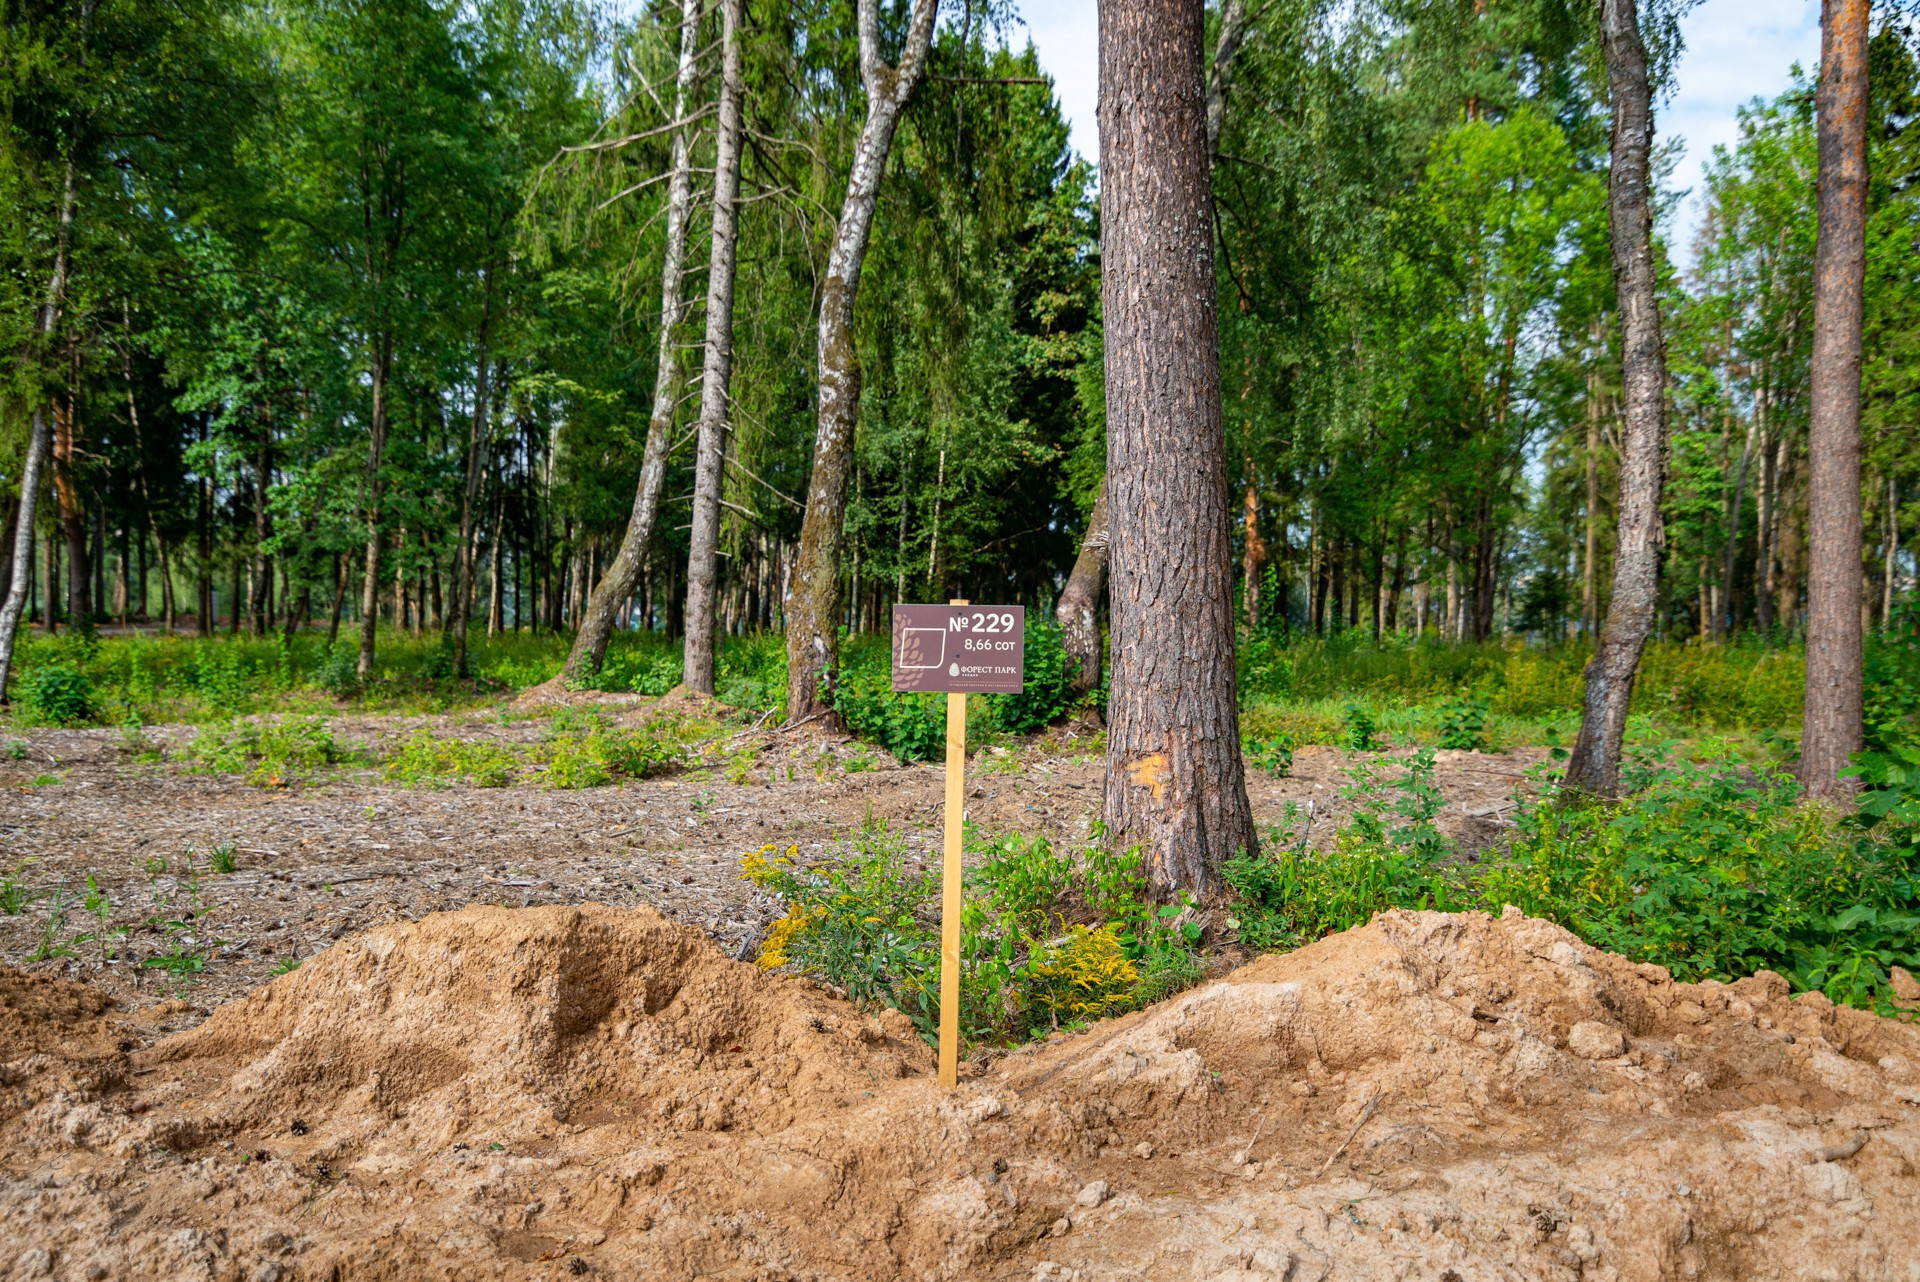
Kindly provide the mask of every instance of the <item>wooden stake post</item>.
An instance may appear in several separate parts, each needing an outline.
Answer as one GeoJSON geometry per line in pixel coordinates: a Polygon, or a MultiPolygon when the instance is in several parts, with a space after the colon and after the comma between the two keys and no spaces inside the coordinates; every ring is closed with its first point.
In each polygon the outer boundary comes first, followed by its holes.
{"type": "Polygon", "coordinates": [[[893,611],[892,688],[900,692],[947,692],[945,809],[943,841],[942,910],[938,1073],[941,1086],[956,1086],[960,1042],[961,956],[967,693],[1018,693],[1024,677],[1024,606],[970,607],[968,600],[953,599],[946,605],[897,605],[893,611]]]}

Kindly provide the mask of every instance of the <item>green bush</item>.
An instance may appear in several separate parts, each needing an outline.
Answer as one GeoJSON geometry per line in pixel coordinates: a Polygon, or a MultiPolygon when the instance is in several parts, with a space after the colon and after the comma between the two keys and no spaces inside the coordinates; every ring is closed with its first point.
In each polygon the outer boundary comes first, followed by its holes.
{"type": "Polygon", "coordinates": [[[884,747],[901,761],[932,760],[944,751],[946,720],[946,697],[934,694],[905,694],[892,691],[890,671],[886,666],[867,663],[859,666],[843,665],[833,704],[855,735],[884,747]]]}
{"type": "Polygon", "coordinates": [[[195,770],[243,775],[249,783],[259,787],[278,787],[306,778],[330,766],[352,759],[357,755],[336,741],[326,720],[319,717],[288,717],[228,722],[203,727],[185,749],[184,756],[195,770]]]}
{"type": "Polygon", "coordinates": [[[52,662],[30,669],[19,678],[15,693],[27,721],[58,726],[88,725],[100,716],[99,700],[92,681],[80,668],[69,662],[52,662]]]}
{"type": "Polygon", "coordinates": [[[1052,621],[1036,615],[1029,615],[1024,637],[1024,681],[1021,693],[986,696],[985,701],[993,726],[1009,734],[1022,735],[1036,733],[1064,717],[1075,703],[1069,662],[1061,640],[1061,631],[1052,621]]]}
{"type": "Polygon", "coordinates": [[[1455,698],[1443,702],[1439,710],[1439,748],[1456,750],[1478,750],[1486,747],[1485,738],[1486,724],[1490,710],[1488,701],[1483,698],[1455,698]]]}
{"type": "MultiPolygon", "coordinates": [[[[1151,1001],[1198,979],[1198,927],[1190,919],[1190,905],[1147,906],[1137,852],[1117,853],[1094,845],[1079,858],[1054,850],[1045,839],[1010,835],[987,842],[969,828],[968,845],[980,859],[970,875],[961,921],[961,1032],[969,1042],[998,1044],[1038,1036],[1151,1001]]],[[[841,987],[856,1002],[902,1010],[931,1042],[937,1027],[939,971],[939,873],[909,869],[902,833],[869,824],[826,861],[802,863],[797,848],[764,847],[745,856],[742,875],[789,906],[762,942],[758,964],[766,968],[791,966],[841,987]]]]}
{"type": "Polygon", "coordinates": [[[473,786],[482,788],[503,787],[511,781],[519,759],[511,747],[486,741],[472,741],[443,737],[422,726],[401,746],[389,753],[383,768],[387,777],[406,787],[442,787],[453,781],[463,779],[473,786]]]}
{"type": "Polygon", "coordinates": [[[1328,853],[1277,832],[1261,855],[1231,860],[1224,874],[1236,897],[1234,920],[1244,942],[1259,948],[1289,947],[1363,922],[1385,907],[1479,908],[1496,913],[1506,904],[1557,922],[1598,947],[1666,967],[1682,980],[1737,978],[1763,968],[1779,971],[1799,990],[1820,989],[1837,1002],[1892,1012],[1891,966],[1920,967],[1920,755],[1868,757],[1861,820],[1844,823],[1822,808],[1800,805],[1791,778],[1741,760],[1725,745],[1707,745],[1688,758],[1667,750],[1641,755],[1631,773],[1639,790],[1616,804],[1572,804],[1549,788],[1518,811],[1518,834],[1508,850],[1461,862],[1432,823],[1439,806],[1424,753],[1393,779],[1381,763],[1356,762],[1349,790],[1355,816],[1328,853]]]}

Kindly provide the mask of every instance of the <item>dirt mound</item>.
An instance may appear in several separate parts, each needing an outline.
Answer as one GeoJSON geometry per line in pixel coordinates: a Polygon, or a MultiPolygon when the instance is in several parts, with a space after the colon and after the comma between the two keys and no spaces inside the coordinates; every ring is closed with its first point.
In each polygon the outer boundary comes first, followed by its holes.
{"type": "Polygon", "coordinates": [[[1693,986],[1591,949],[1553,925],[1520,917],[1398,912],[1129,1017],[1013,1055],[951,1094],[932,1086],[927,1053],[901,1018],[871,1019],[804,982],[763,975],[650,912],[587,908],[473,909],[355,937],[194,1029],[140,1054],[124,1079],[50,1091],[0,1133],[1,1277],[287,1279],[555,1278],[866,1279],[1441,1279],[1920,1278],[1911,1220],[1920,1202],[1920,1030],[1805,997],[1790,1001],[1778,976],[1693,986]]]}
{"type": "Polygon", "coordinates": [[[620,708],[638,706],[652,702],[652,696],[628,692],[610,692],[591,689],[570,689],[564,672],[528,688],[515,697],[510,706],[517,711],[533,711],[563,707],[597,707],[620,708]]]}

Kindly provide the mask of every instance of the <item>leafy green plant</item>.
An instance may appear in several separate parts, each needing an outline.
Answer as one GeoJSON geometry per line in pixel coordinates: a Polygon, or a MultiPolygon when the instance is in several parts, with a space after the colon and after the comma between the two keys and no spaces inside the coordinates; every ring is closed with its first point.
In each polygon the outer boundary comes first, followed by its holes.
{"type": "Polygon", "coordinates": [[[24,719],[34,723],[61,726],[87,725],[99,718],[100,702],[92,680],[76,664],[56,661],[32,668],[19,677],[14,694],[24,719]]]}
{"type": "Polygon", "coordinates": [[[237,868],[236,849],[232,842],[218,844],[209,855],[209,870],[216,874],[232,874],[237,868]]]}
{"type": "Polygon", "coordinates": [[[194,770],[242,775],[255,787],[281,787],[308,777],[327,767],[351,759],[355,754],[335,740],[326,719],[318,716],[274,717],[218,723],[202,727],[183,754],[194,770]]]}
{"type": "MultiPolygon", "coordinates": [[[[1199,930],[1189,901],[1156,909],[1141,898],[1146,885],[1137,851],[1115,852],[1094,844],[1079,859],[1038,837],[1009,834],[989,840],[970,830],[967,839],[977,860],[963,905],[961,925],[961,1027],[965,1039],[993,1044],[1034,1036],[1155,999],[1199,977],[1199,930]]],[[[907,1014],[930,1040],[936,1023],[938,980],[938,875],[909,869],[901,836],[883,826],[869,825],[833,858],[803,865],[795,848],[763,847],[743,860],[743,875],[788,904],[787,914],[765,936],[758,961],[763,967],[792,966],[837,984],[858,1002],[889,1005],[907,1014]]]]}
{"type": "Polygon", "coordinates": [[[1062,718],[1075,705],[1071,667],[1056,624],[1035,612],[1028,615],[1023,642],[1024,678],[1020,693],[986,696],[984,701],[994,727],[1008,734],[1024,735],[1038,732],[1062,718]]]}
{"type": "Polygon", "coordinates": [[[460,778],[477,788],[506,787],[520,761],[511,747],[484,740],[465,740],[439,736],[424,726],[388,754],[382,768],[387,778],[409,788],[440,787],[460,778]]]}
{"type": "Polygon", "coordinates": [[[1244,740],[1243,749],[1248,762],[1276,779],[1289,775],[1292,766],[1295,744],[1290,734],[1278,732],[1261,739],[1244,740]]]}
{"type": "Polygon", "coordinates": [[[13,738],[6,743],[6,752],[9,758],[16,760],[24,760],[28,753],[29,746],[26,740],[13,738]]]}
{"type": "Polygon", "coordinates": [[[103,965],[112,961],[117,952],[116,941],[125,937],[128,932],[125,927],[116,927],[112,924],[113,908],[108,892],[99,886],[94,874],[89,872],[86,877],[87,893],[83,901],[83,909],[95,919],[95,928],[77,939],[76,944],[96,942],[101,950],[101,960],[103,965]]]}
{"type": "Polygon", "coordinates": [[[1446,700],[1441,705],[1439,711],[1439,748],[1456,750],[1482,750],[1486,747],[1485,734],[1490,708],[1489,701],[1483,698],[1463,697],[1446,700]]]}
{"type": "Polygon", "coordinates": [[[1364,706],[1356,702],[1349,702],[1344,709],[1344,743],[1350,751],[1375,751],[1379,749],[1376,721],[1370,711],[1364,706]]]}
{"type": "Polygon", "coordinates": [[[946,724],[946,701],[943,696],[924,694],[903,694],[892,691],[890,676],[884,667],[866,666],[843,670],[841,680],[833,692],[834,705],[856,735],[881,745],[901,761],[930,760],[944,751],[946,724]]]}
{"type": "Polygon", "coordinates": [[[66,945],[61,938],[66,929],[67,889],[64,884],[55,887],[47,897],[46,914],[40,929],[38,943],[25,959],[30,963],[42,962],[58,957],[70,957],[74,955],[72,948],[66,945]]]}

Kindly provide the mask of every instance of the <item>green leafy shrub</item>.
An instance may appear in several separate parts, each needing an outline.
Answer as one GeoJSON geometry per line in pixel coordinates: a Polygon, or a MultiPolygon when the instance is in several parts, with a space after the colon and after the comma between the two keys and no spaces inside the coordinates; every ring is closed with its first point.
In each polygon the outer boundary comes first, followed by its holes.
{"type": "Polygon", "coordinates": [[[580,719],[581,729],[560,728],[577,724],[569,718],[556,717],[556,732],[535,748],[529,758],[542,768],[541,779],[548,788],[579,789],[605,786],[619,780],[640,779],[677,766],[684,760],[684,748],[668,736],[651,731],[634,731],[605,723],[595,715],[580,719]]]}
{"type": "Polygon", "coordinates": [[[1487,699],[1464,697],[1446,700],[1439,709],[1439,748],[1456,750],[1477,750],[1486,748],[1485,735],[1490,706],[1487,699]]]}
{"type": "Polygon", "coordinates": [[[277,787],[292,783],[325,768],[358,756],[336,741],[326,720],[320,717],[273,717],[204,726],[186,748],[183,756],[196,770],[243,775],[255,787],[277,787]]]}
{"type": "MultiPolygon", "coordinates": [[[[1090,847],[1080,859],[1054,849],[1045,839],[1011,834],[988,842],[970,830],[967,840],[979,860],[970,877],[961,920],[961,1028],[964,1039],[982,1044],[1020,1040],[1152,1001],[1199,977],[1198,930],[1188,903],[1151,909],[1141,897],[1146,885],[1137,854],[1090,847]]],[[[937,1028],[939,875],[909,868],[902,834],[869,824],[830,858],[808,865],[795,848],[763,847],[743,859],[743,876],[786,902],[789,911],[766,933],[757,962],[764,967],[790,966],[838,985],[856,1002],[891,1006],[908,1015],[931,1042],[937,1028]]]]}
{"type": "Polygon", "coordinates": [[[1351,751],[1376,751],[1380,747],[1377,731],[1377,724],[1371,711],[1359,702],[1349,702],[1344,709],[1344,744],[1351,751]]]}
{"type": "Polygon", "coordinates": [[[1023,690],[1017,694],[991,695],[984,699],[995,727],[1009,734],[1022,735],[1036,733],[1064,717],[1075,703],[1070,667],[1058,626],[1046,618],[1029,614],[1023,642],[1024,664],[1023,690]]]}
{"type": "Polygon", "coordinates": [[[1243,739],[1243,751],[1248,761],[1257,768],[1275,778],[1282,778],[1290,773],[1295,745],[1291,736],[1281,731],[1262,739],[1243,739]]]}
{"type": "Polygon", "coordinates": [[[79,667],[70,662],[52,662],[30,669],[19,678],[15,695],[27,721],[62,726],[85,725],[97,720],[100,714],[100,704],[93,682],[79,667]]]}
{"type": "Polygon", "coordinates": [[[884,666],[864,665],[857,667],[843,667],[840,680],[834,692],[834,705],[855,735],[881,745],[901,761],[928,760],[945,751],[946,697],[932,694],[903,694],[892,691],[890,673],[884,666]]]}
{"type": "Polygon", "coordinates": [[[438,736],[423,726],[388,755],[383,768],[388,778],[406,787],[442,787],[456,780],[464,780],[474,787],[489,788],[507,786],[520,760],[511,747],[483,740],[463,740],[438,736]]]}
{"type": "Polygon", "coordinates": [[[1304,838],[1275,834],[1261,855],[1231,860],[1223,871],[1236,899],[1232,917],[1243,941],[1256,948],[1290,947],[1363,922],[1388,907],[1480,908],[1494,913],[1509,904],[1564,925],[1592,945],[1666,967],[1680,980],[1733,979],[1766,967],[1781,973],[1799,990],[1819,989],[1836,1002],[1892,1012],[1891,967],[1920,968],[1920,754],[1867,757],[1860,770],[1868,785],[1859,820],[1842,822],[1830,810],[1800,805],[1791,778],[1740,759],[1725,745],[1707,745],[1688,758],[1667,747],[1640,755],[1631,772],[1639,790],[1616,804],[1570,803],[1550,789],[1520,808],[1512,846],[1467,864],[1433,825],[1439,803],[1423,753],[1392,776],[1380,762],[1357,763],[1348,792],[1355,814],[1330,851],[1315,851],[1304,838]]]}

